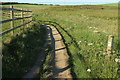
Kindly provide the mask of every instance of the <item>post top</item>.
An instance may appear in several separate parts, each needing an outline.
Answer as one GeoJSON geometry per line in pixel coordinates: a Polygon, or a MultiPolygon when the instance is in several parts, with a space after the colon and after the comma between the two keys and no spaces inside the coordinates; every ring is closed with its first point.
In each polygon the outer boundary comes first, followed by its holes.
{"type": "Polygon", "coordinates": [[[113,35],[109,35],[109,37],[115,37],[113,35]]]}

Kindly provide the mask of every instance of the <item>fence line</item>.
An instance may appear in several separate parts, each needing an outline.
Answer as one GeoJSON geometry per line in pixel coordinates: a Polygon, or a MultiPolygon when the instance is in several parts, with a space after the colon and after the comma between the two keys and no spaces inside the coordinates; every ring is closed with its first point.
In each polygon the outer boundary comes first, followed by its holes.
{"type": "Polygon", "coordinates": [[[0,20],[0,24],[8,22],[15,20],[18,20],[27,18],[31,18],[33,16],[29,16],[29,17],[17,18],[13,19],[9,19],[1,21],[0,20]]]}
{"type": "Polygon", "coordinates": [[[26,12],[31,12],[33,11],[28,11],[22,10],[11,8],[0,7],[0,10],[7,10],[11,11],[9,10],[15,11],[26,12]]]}
{"type": "Polygon", "coordinates": [[[0,32],[0,36],[5,35],[5,34],[10,32],[13,31],[13,30],[25,25],[33,21],[30,21],[21,25],[8,30],[1,33],[0,32]]]}
{"type": "Polygon", "coordinates": [[[11,29],[8,30],[1,33],[0,32],[0,36],[4,35],[10,32],[11,32],[11,36],[15,35],[14,34],[14,30],[23,26],[23,30],[24,32],[24,27],[27,23],[27,28],[28,26],[28,24],[32,22],[32,16],[32,11],[23,10],[22,8],[20,9],[14,9],[13,6],[10,6],[10,8],[6,8],[2,7],[2,9],[0,6],[0,10],[7,10],[11,12],[9,13],[2,12],[4,13],[2,14],[8,14],[10,17],[11,18],[6,20],[0,21],[0,24],[8,22],[11,22],[11,29]],[[15,27],[14,24],[15,19],[16,20],[21,20],[21,25],[15,27]],[[15,11],[18,11],[22,13],[16,13],[15,13],[15,11]],[[24,22],[25,18],[26,20],[28,22],[24,23],[24,22]],[[16,17],[20,17],[18,18],[14,18],[16,17]],[[31,14],[29,14],[27,13],[31,13],[31,14]],[[17,14],[17,16],[15,15],[17,14]],[[27,18],[26,16],[27,14],[27,18]],[[18,14],[19,14],[19,15],[18,16],[18,14]],[[24,16],[25,14],[25,17],[24,16]]]}

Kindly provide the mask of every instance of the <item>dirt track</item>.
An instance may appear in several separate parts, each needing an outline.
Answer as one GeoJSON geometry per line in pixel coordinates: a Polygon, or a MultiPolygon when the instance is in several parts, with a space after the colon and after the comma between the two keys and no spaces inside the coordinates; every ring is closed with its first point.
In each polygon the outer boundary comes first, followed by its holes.
{"type": "MultiPolygon", "coordinates": [[[[47,29],[48,35],[47,42],[44,46],[43,49],[49,44],[51,44],[53,48],[53,55],[52,53],[53,57],[53,61],[51,65],[52,67],[52,74],[50,78],[72,78],[71,74],[70,73],[70,68],[67,63],[67,60],[68,58],[65,46],[62,41],[62,39],[59,33],[55,28],[55,27],[48,25],[44,27],[48,28],[47,29]]],[[[44,51],[45,50],[41,51],[40,52],[38,55],[38,57],[34,65],[31,69],[27,74],[22,77],[25,78],[33,78],[39,74],[40,72],[40,67],[44,59],[44,51]]]]}
{"type": "Polygon", "coordinates": [[[52,66],[53,74],[52,78],[72,78],[71,74],[70,73],[70,68],[67,63],[67,60],[68,58],[65,46],[62,41],[62,39],[59,33],[55,28],[56,27],[50,26],[48,24],[51,33],[51,37],[52,45],[54,50],[53,55],[53,62],[52,66]]]}

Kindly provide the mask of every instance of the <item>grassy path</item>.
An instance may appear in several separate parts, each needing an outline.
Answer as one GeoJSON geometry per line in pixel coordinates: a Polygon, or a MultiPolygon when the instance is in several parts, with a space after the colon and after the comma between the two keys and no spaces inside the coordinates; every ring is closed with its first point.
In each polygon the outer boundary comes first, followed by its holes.
{"type": "Polygon", "coordinates": [[[56,29],[52,26],[48,26],[50,27],[51,37],[53,49],[53,58],[52,67],[52,71],[53,73],[52,78],[71,78],[70,72],[69,68],[70,70],[70,68],[67,63],[68,56],[67,55],[65,46],[62,42],[62,39],[60,35],[56,29]]]}
{"type": "Polygon", "coordinates": [[[27,74],[24,74],[26,75],[22,77],[25,78],[32,78],[36,77],[39,73],[40,71],[40,67],[42,64],[44,60],[45,54],[44,56],[45,52],[43,51],[41,51],[38,55],[38,57],[34,65],[31,69],[27,74]]]}
{"type": "MultiPolygon", "coordinates": [[[[24,75],[23,78],[34,78],[39,75],[41,67],[41,65],[42,67],[45,59],[46,54],[45,50],[48,44],[50,43],[49,38],[49,36],[46,40],[46,42],[42,48],[42,51],[41,49],[38,55],[37,54],[37,58],[35,62],[35,63],[29,72],[24,75]]],[[[48,36],[49,32],[48,34],[45,36],[48,36]]]]}
{"type": "MultiPolygon", "coordinates": [[[[41,67],[41,65],[42,67],[46,56],[45,48],[46,49],[48,44],[50,43],[49,39],[51,38],[49,36],[46,40],[46,42],[40,51],[37,56],[37,58],[34,65],[33,66],[30,71],[23,76],[23,78],[34,78],[39,75],[41,67]]],[[[46,36],[48,36],[49,33],[48,32],[46,36]]],[[[44,27],[46,27],[45,25],[44,27]]]]}
{"type": "Polygon", "coordinates": [[[45,48],[48,47],[46,46],[50,44],[53,48],[52,59],[51,66],[52,66],[51,70],[52,72],[51,77],[54,78],[72,78],[71,74],[70,73],[70,68],[67,63],[68,59],[67,61],[68,58],[65,45],[62,43],[62,39],[58,31],[52,26],[45,26],[47,29],[47,35],[48,37],[46,43],[43,47],[42,49],[44,49],[40,51],[34,65],[33,66],[28,73],[23,76],[23,78],[34,78],[41,73],[41,66],[43,66],[44,61],[46,54],[45,56],[46,52],[45,54],[45,48]]]}

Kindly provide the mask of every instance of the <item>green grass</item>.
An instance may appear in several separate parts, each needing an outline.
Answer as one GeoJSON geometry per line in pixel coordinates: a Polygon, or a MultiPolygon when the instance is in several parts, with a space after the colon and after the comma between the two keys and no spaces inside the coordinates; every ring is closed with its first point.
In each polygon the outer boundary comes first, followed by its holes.
{"type": "Polygon", "coordinates": [[[44,60],[42,68],[41,66],[41,71],[39,75],[38,76],[40,79],[47,78],[52,75],[50,74],[52,73],[51,70],[52,69],[51,65],[53,60],[52,61],[53,58],[52,53],[53,51],[51,45],[48,45],[45,51],[46,55],[45,59],[44,60]]]}
{"type": "MultiPolygon", "coordinates": [[[[42,27],[40,27],[40,25],[36,20],[31,26],[29,23],[27,27],[27,25],[20,27],[22,28],[19,28],[15,30],[14,31],[14,35],[15,36],[11,37],[11,33],[6,34],[2,36],[2,41],[3,45],[2,48],[3,60],[2,58],[3,62],[3,78],[19,78],[23,76],[26,72],[28,72],[33,65],[36,59],[37,54],[38,54],[45,42],[46,36],[46,29],[42,27]],[[23,27],[25,31],[23,33],[23,27]]],[[[10,29],[10,22],[9,22],[2,24],[2,32],[3,32],[10,29]]],[[[17,20],[15,21],[14,22],[14,27],[21,25],[21,20],[17,20]]],[[[6,14],[2,16],[2,20],[11,19],[9,18],[11,17],[6,14]]],[[[2,11],[6,13],[11,13],[8,11],[2,11]]],[[[9,5],[5,5],[7,6],[3,6],[5,7],[9,7],[9,5]]],[[[28,20],[24,20],[24,23],[28,22],[26,21],[28,20]]],[[[16,12],[13,13],[21,13],[16,11],[16,12]]],[[[20,6],[19,4],[18,7],[20,6]]],[[[23,8],[26,9],[28,8],[23,8]]],[[[21,6],[20,8],[22,8],[21,6]]],[[[24,16],[26,16],[25,14],[24,16]]]]}
{"type": "Polygon", "coordinates": [[[104,4],[102,5],[109,6],[118,6],[118,3],[112,3],[108,4],[104,4]]]}
{"type": "MultiPolygon", "coordinates": [[[[59,6],[55,7],[50,7],[43,10],[37,9],[39,8],[33,9],[34,17],[35,20],[46,21],[51,21],[56,22],[63,27],[66,31],[62,30],[57,24],[56,26],[63,36],[65,40],[64,41],[67,46],[68,46],[68,50],[70,57],[69,62],[71,67],[72,67],[71,71],[74,76],[72,77],[83,78],[113,78],[118,77],[117,72],[118,66],[116,62],[114,60],[117,56],[118,52],[117,54],[118,49],[117,46],[118,35],[117,30],[118,30],[117,25],[117,20],[118,14],[117,7],[113,7],[111,8],[103,6],[59,6]],[[110,35],[111,34],[115,36],[114,47],[114,53],[111,60],[107,60],[105,57],[104,53],[106,53],[107,47],[107,43],[108,35],[110,35]],[[95,30],[100,31],[100,34],[94,33],[93,31],[95,30]],[[87,72],[87,69],[91,69],[92,72],[91,73],[87,72]],[[88,46],[89,43],[93,43],[93,45],[92,46],[88,46]],[[89,29],[89,27],[92,27],[92,29],[89,29]],[[94,29],[93,27],[97,28],[99,29],[94,29]],[[41,10],[37,12],[36,13],[37,10],[41,10]],[[35,14],[34,12],[35,10],[35,14]],[[66,32],[67,30],[67,34],[66,32]],[[81,44],[80,42],[81,40],[81,44]]],[[[46,24],[55,24],[50,22],[46,22],[46,24]]]]}
{"type": "Polygon", "coordinates": [[[31,27],[24,32],[26,33],[20,33],[19,35],[15,36],[11,39],[9,43],[3,42],[3,48],[2,52],[3,56],[2,62],[3,61],[2,67],[3,65],[3,75],[2,73],[3,78],[18,78],[22,77],[25,73],[29,71],[31,67],[34,63],[36,59],[36,57],[39,52],[44,44],[46,40],[45,41],[46,37],[46,29],[44,27],[40,27],[40,25],[39,24],[35,22],[31,27]]]}
{"type": "Polygon", "coordinates": [[[31,9],[33,12],[33,20],[35,21],[39,21],[42,25],[42,23],[47,24],[54,25],[61,33],[64,39],[63,41],[67,47],[67,51],[69,56],[69,61],[68,59],[69,64],[71,67],[71,75],[72,73],[73,77],[82,78],[118,78],[117,69],[118,71],[118,65],[115,61],[116,56],[117,58],[118,50],[117,44],[118,38],[118,21],[117,23],[118,17],[118,10],[117,6],[113,6],[109,7],[102,5],[90,6],[88,5],[85,6],[83,5],[79,6],[56,6],[50,7],[52,6],[47,7],[43,7],[39,6],[40,7],[26,7],[26,9],[31,9]],[[105,57],[104,53],[106,53],[107,47],[108,35],[114,35],[115,38],[114,43],[114,47],[113,54],[110,60],[109,59],[105,57]],[[100,32],[100,34],[92,32],[95,30],[96,30],[100,32]],[[93,44],[92,46],[87,45],[90,43],[94,43],[93,44]],[[87,69],[90,69],[91,71],[92,72],[88,72],[87,69]],[[49,21],[47,22],[42,22],[44,21],[49,21]],[[59,25],[55,24],[58,23],[59,25]],[[53,22],[48,22],[51,21],[53,22]],[[59,27],[61,26],[62,28],[59,27]],[[92,27],[91,29],[89,28],[92,27]]]}

